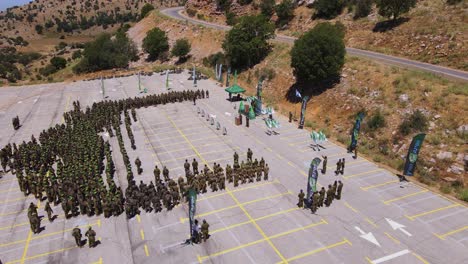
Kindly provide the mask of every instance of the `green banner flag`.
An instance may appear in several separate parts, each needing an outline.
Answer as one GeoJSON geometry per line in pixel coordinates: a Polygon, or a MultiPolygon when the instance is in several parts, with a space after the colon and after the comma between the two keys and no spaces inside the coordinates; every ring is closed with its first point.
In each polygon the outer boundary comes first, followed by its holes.
{"type": "Polygon", "coordinates": [[[193,189],[189,189],[188,193],[189,213],[190,231],[191,237],[193,240],[195,233],[195,225],[194,220],[195,222],[196,208],[197,192],[193,189]]]}

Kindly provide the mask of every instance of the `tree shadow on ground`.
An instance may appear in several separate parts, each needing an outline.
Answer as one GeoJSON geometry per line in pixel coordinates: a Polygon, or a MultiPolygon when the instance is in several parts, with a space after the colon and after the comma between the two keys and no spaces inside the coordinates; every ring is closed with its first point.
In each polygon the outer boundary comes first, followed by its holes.
{"type": "Polygon", "coordinates": [[[373,32],[382,32],[380,33],[386,32],[392,30],[397,27],[404,23],[408,22],[411,19],[404,17],[406,18],[401,17],[401,18],[383,21],[376,23],[376,24],[373,29],[373,32]]]}
{"type": "Polygon", "coordinates": [[[188,56],[180,57],[175,63],[175,65],[180,65],[186,62],[193,56],[190,55],[186,55],[188,56]]]}
{"type": "Polygon", "coordinates": [[[296,96],[296,90],[299,91],[302,97],[307,96],[311,97],[319,95],[325,91],[334,87],[341,82],[339,77],[335,77],[322,82],[313,84],[299,81],[293,84],[288,90],[285,95],[288,102],[296,104],[297,103],[301,103],[302,99],[296,96]]]}

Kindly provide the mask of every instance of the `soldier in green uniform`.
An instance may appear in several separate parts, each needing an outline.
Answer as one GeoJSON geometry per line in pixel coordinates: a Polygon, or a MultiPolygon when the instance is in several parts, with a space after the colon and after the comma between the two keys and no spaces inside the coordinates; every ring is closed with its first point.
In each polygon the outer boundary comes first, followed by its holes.
{"type": "Polygon", "coordinates": [[[335,198],[335,196],[337,188],[337,181],[334,181],[334,184],[332,186],[332,200],[336,199],[335,198]]]}
{"type": "Polygon", "coordinates": [[[192,164],[194,174],[199,174],[198,167],[198,163],[194,157],[192,164]]]}
{"type": "Polygon", "coordinates": [[[268,164],[265,164],[265,166],[263,170],[264,174],[264,180],[266,181],[268,180],[269,168],[268,164]]]}
{"type": "Polygon", "coordinates": [[[340,158],[336,164],[335,176],[336,174],[337,176],[340,172],[341,166],[341,160],[340,158]]]}
{"type": "Polygon", "coordinates": [[[322,185],[322,187],[319,193],[319,202],[318,206],[321,207],[323,207],[325,196],[326,191],[324,187],[322,185]]]}
{"type": "Polygon", "coordinates": [[[248,161],[252,161],[253,152],[252,152],[250,148],[248,148],[247,155],[247,159],[248,161]]]}
{"type": "Polygon", "coordinates": [[[229,183],[232,183],[233,182],[232,171],[231,167],[228,163],[226,166],[226,177],[229,183]]]}
{"type": "Polygon", "coordinates": [[[332,186],[330,185],[328,185],[328,189],[326,193],[327,194],[326,197],[325,203],[326,207],[329,207],[331,205],[332,201],[332,191],[333,193],[332,186]]]}
{"type": "Polygon", "coordinates": [[[137,167],[137,171],[138,175],[142,175],[140,174],[144,171],[143,170],[141,167],[142,164],[138,156],[135,160],[135,164],[137,167]]]}
{"type": "Polygon", "coordinates": [[[341,174],[343,175],[344,174],[345,162],[345,158],[343,158],[341,164],[341,174]]]}
{"type": "Polygon", "coordinates": [[[327,156],[322,156],[323,160],[322,174],[325,174],[326,173],[327,165],[327,156]]]}
{"type": "Polygon", "coordinates": [[[155,184],[159,183],[161,181],[160,174],[161,172],[157,165],[156,164],[153,172],[155,179],[155,184]]]}
{"type": "Polygon", "coordinates": [[[312,214],[315,214],[317,210],[318,206],[319,199],[319,195],[318,192],[314,192],[312,195],[311,200],[311,210],[312,214]]]}
{"type": "Polygon", "coordinates": [[[82,237],[81,230],[77,227],[79,226],[77,226],[73,229],[72,234],[75,239],[76,245],[81,248],[83,246],[82,243],[81,239],[82,237]]]}
{"type": "Polygon", "coordinates": [[[184,165],[185,172],[188,173],[186,172],[190,170],[190,164],[189,164],[187,159],[186,158],[184,165]]]}
{"type": "Polygon", "coordinates": [[[85,234],[86,238],[87,236],[88,238],[89,247],[92,248],[96,246],[99,242],[100,241],[96,241],[96,232],[92,229],[91,225],[88,230],[85,234]]]}
{"type": "Polygon", "coordinates": [[[238,187],[239,183],[239,174],[240,172],[238,171],[236,172],[234,172],[233,177],[234,187],[238,187]]]}
{"type": "Polygon", "coordinates": [[[236,151],[233,156],[234,158],[234,165],[238,165],[238,161],[239,157],[236,151]]]}
{"type": "Polygon", "coordinates": [[[209,233],[209,224],[205,221],[207,220],[203,220],[203,222],[201,226],[201,230],[203,242],[207,242],[206,241],[209,237],[210,236],[209,233]]]}
{"type": "Polygon", "coordinates": [[[48,219],[51,223],[53,220],[53,216],[52,218],[53,211],[49,203],[50,202],[46,202],[46,204],[44,208],[45,212],[46,211],[48,218],[48,219]]]}
{"type": "Polygon", "coordinates": [[[163,173],[164,179],[167,183],[170,179],[169,176],[169,171],[166,167],[165,165],[163,168],[163,173]]]}
{"type": "Polygon", "coordinates": [[[301,189],[299,194],[298,195],[299,200],[297,204],[297,205],[299,208],[303,208],[304,206],[304,199],[305,195],[302,189],[301,189]]]}
{"type": "Polygon", "coordinates": [[[339,200],[341,199],[341,194],[343,186],[343,183],[340,181],[338,181],[337,193],[336,194],[336,199],[339,200]]]}

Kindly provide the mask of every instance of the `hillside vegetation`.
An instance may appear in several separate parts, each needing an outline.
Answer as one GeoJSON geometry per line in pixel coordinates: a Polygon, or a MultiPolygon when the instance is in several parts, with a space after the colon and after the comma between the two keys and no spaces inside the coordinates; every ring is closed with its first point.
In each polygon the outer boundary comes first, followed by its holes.
{"type": "MultiPolygon", "coordinates": [[[[329,21],[333,23],[338,21],[344,24],[346,28],[346,46],[376,51],[408,58],[424,62],[446,66],[463,70],[468,70],[468,15],[468,0],[417,0],[415,7],[410,9],[408,13],[402,13],[397,20],[393,21],[389,18],[379,15],[378,9],[375,4],[376,0],[329,0],[314,2],[342,2],[342,7],[336,15],[325,16],[318,13],[316,5],[305,6],[309,1],[297,1],[293,8],[293,15],[292,19],[284,9],[277,9],[282,1],[276,1],[277,6],[267,9],[271,14],[270,18],[277,26],[277,33],[298,37],[320,22],[329,21]],[[370,3],[368,13],[357,13],[362,11],[361,3],[370,3]]],[[[240,16],[247,14],[266,12],[264,6],[276,2],[272,0],[238,1],[225,1],[231,3],[224,8],[216,5],[216,1],[210,1],[188,0],[185,6],[187,14],[199,19],[226,24],[230,24],[240,16]]]]}

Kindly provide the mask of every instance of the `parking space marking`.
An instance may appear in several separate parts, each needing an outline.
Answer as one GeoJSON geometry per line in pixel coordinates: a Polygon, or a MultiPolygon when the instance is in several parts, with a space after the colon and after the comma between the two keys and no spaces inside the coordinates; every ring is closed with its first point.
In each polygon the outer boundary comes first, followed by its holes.
{"type": "MultiPolygon", "coordinates": [[[[354,174],[346,176],[343,176],[344,179],[347,179],[355,177],[364,175],[369,174],[375,172],[384,171],[384,169],[382,169],[378,168],[380,169],[375,169],[370,171],[354,174]]],[[[328,166],[327,167],[328,169],[328,166]]]]}
{"type": "Polygon", "coordinates": [[[386,232],[384,232],[384,234],[397,244],[400,244],[400,241],[395,238],[388,233],[386,232]]]}
{"type": "MultiPolygon", "coordinates": [[[[202,256],[199,258],[199,262],[201,263],[205,260],[221,255],[235,251],[244,248],[257,244],[267,241],[267,238],[269,239],[273,239],[281,237],[300,231],[304,231],[313,227],[323,224],[329,224],[323,219],[320,220],[322,221],[315,223],[309,224],[309,225],[293,229],[277,234],[264,238],[254,241],[247,243],[234,247],[221,251],[206,256],[202,256]]],[[[284,259],[281,263],[286,262],[286,264],[289,260],[284,259]]]]}
{"type": "Polygon", "coordinates": [[[427,192],[429,191],[425,189],[414,193],[408,194],[403,196],[388,200],[384,201],[381,201],[385,204],[388,205],[393,202],[396,201],[400,200],[417,195],[423,193],[427,192]]]}
{"type": "Polygon", "coordinates": [[[344,205],[353,211],[357,213],[359,211],[357,210],[351,206],[348,202],[344,202],[344,205]]]}
{"type": "Polygon", "coordinates": [[[378,225],[370,219],[366,217],[365,220],[372,225],[377,228],[378,228],[378,225]]]}
{"type": "Polygon", "coordinates": [[[468,225],[466,226],[465,226],[461,228],[455,230],[442,234],[438,234],[434,233],[434,235],[438,237],[439,239],[444,240],[445,240],[445,237],[452,235],[456,233],[458,233],[467,229],[468,229],[468,225]]]}
{"type": "MultiPolygon", "coordinates": [[[[253,219],[243,206],[237,199],[233,194],[227,186],[226,190],[231,197],[239,208],[240,208],[249,219],[253,221],[253,224],[255,227],[268,243],[280,258],[284,260],[284,258],[280,252],[278,250],[272,243],[268,237],[266,236],[264,232],[253,219]]],[[[166,115],[166,117],[172,124],[181,135],[187,142],[198,156],[202,162],[206,164],[210,169],[212,169],[207,162],[199,152],[193,145],[192,143],[175,124],[170,117],[166,115]]]]}
{"type": "Polygon", "coordinates": [[[411,253],[422,262],[425,264],[429,264],[429,262],[427,261],[419,255],[413,252],[411,253]]]}
{"type": "MultiPolygon", "coordinates": [[[[237,189],[230,191],[233,193],[242,191],[254,188],[260,187],[266,185],[275,184],[279,184],[279,182],[276,178],[274,181],[263,182],[263,183],[247,186],[248,187],[236,188],[237,189]]],[[[202,196],[202,198],[198,199],[197,200],[197,201],[201,201],[217,197],[227,195],[229,194],[226,192],[222,192],[224,193],[220,193],[208,196],[202,196]]]]}
{"type": "MultiPolygon", "coordinates": [[[[197,156],[196,154],[193,154],[191,155],[180,157],[164,160],[161,160],[162,163],[179,160],[182,160],[190,158],[197,156]]],[[[213,151],[201,153],[199,154],[204,155],[219,153],[224,153],[227,151],[225,150],[215,150],[217,151],[213,151]]],[[[239,149],[239,147],[234,147],[235,149],[239,149]]]]}
{"type": "Polygon", "coordinates": [[[393,259],[407,254],[411,252],[407,249],[401,251],[385,256],[375,260],[370,260],[368,259],[369,262],[373,264],[377,264],[393,259]]]}
{"type": "MultiPolygon", "coordinates": [[[[23,210],[12,212],[0,214],[0,216],[5,216],[17,214],[24,212],[25,212],[29,209],[25,209],[23,210]]],[[[40,207],[40,201],[38,201],[37,206],[38,210],[40,207]]]]}
{"type": "Polygon", "coordinates": [[[309,136],[303,133],[299,133],[301,134],[297,134],[282,136],[281,135],[280,140],[286,140],[295,138],[307,136],[305,137],[309,136]]]}
{"type": "Polygon", "coordinates": [[[0,201],[0,204],[6,204],[12,202],[25,200],[31,197],[21,197],[19,198],[8,200],[0,201]]]}
{"type": "MultiPolygon", "coordinates": [[[[209,215],[228,210],[235,208],[239,208],[242,206],[251,204],[267,200],[284,196],[293,194],[289,191],[287,192],[278,194],[270,196],[264,197],[246,202],[237,204],[231,206],[225,207],[215,210],[199,214],[196,215],[197,218],[209,215]]],[[[189,218],[180,218],[180,222],[183,223],[189,220],[189,218]]]]}
{"type": "Polygon", "coordinates": [[[145,254],[148,258],[149,256],[149,251],[147,246],[145,243],[144,248],[145,254]]]}
{"type": "MultiPolygon", "coordinates": [[[[0,247],[4,247],[12,245],[19,244],[25,242],[27,243],[29,239],[30,240],[36,240],[41,238],[48,237],[59,234],[62,234],[73,230],[73,228],[68,228],[70,229],[65,229],[63,230],[50,233],[41,235],[35,236],[31,238],[27,237],[29,238],[25,240],[19,240],[7,243],[1,244],[0,243],[0,247]]],[[[96,224],[99,228],[101,225],[101,221],[99,218],[95,223],[91,224],[88,224],[79,226],[80,228],[92,226],[96,226],[96,224]]]]}
{"type": "Polygon", "coordinates": [[[48,252],[36,255],[29,257],[24,258],[8,262],[5,264],[10,264],[17,263],[19,262],[24,263],[24,261],[30,260],[46,256],[53,254],[70,250],[75,248],[79,248],[77,246],[73,246],[73,247],[64,248],[48,252]]]}
{"type": "Polygon", "coordinates": [[[0,193],[7,193],[13,191],[19,191],[21,190],[17,187],[13,187],[15,188],[5,189],[7,190],[1,190],[0,193]]]}
{"type": "Polygon", "coordinates": [[[362,190],[366,191],[370,189],[379,187],[394,183],[398,183],[400,181],[398,180],[393,180],[389,181],[382,183],[374,185],[364,187],[360,187],[362,190]]]}
{"type": "MultiPolygon", "coordinates": [[[[301,254],[287,259],[286,261],[288,262],[303,258],[320,252],[326,250],[336,247],[346,244],[348,244],[352,247],[352,243],[348,240],[349,239],[343,238],[343,240],[334,244],[322,247],[311,251],[307,252],[301,254]]],[[[283,262],[279,262],[276,264],[285,263],[284,261],[283,262]]]]}
{"type": "MultiPolygon", "coordinates": [[[[259,217],[254,219],[254,221],[258,221],[270,218],[276,216],[299,210],[302,208],[295,207],[289,209],[273,213],[265,216],[259,217]]],[[[252,223],[252,221],[250,220],[235,224],[222,228],[211,231],[210,230],[210,234],[215,234],[215,233],[227,230],[244,225],[252,223]]]]}
{"type": "Polygon", "coordinates": [[[405,215],[405,217],[412,221],[417,218],[421,216],[423,216],[437,212],[448,209],[460,206],[460,204],[456,203],[445,207],[443,207],[428,211],[414,215],[411,216],[405,215]]]}

